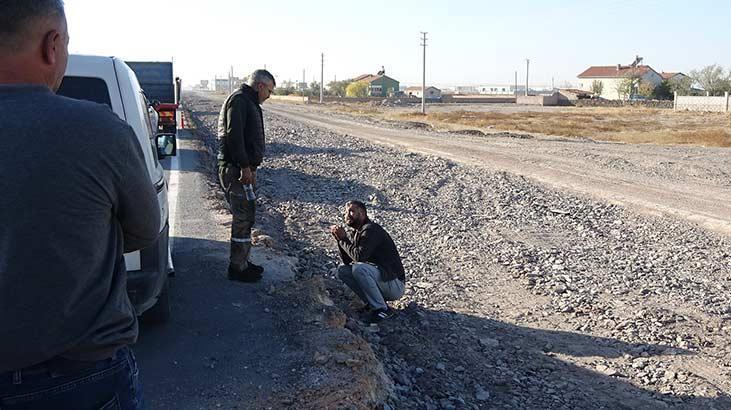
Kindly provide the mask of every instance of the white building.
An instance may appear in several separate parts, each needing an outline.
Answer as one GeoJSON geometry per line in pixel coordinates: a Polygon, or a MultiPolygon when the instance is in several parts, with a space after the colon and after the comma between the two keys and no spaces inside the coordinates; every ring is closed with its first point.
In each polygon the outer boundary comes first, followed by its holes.
{"type": "MultiPolygon", "coordinates": [[[[426,99],[437,99],[441,98],[441,90],[433,86],[427,86],[425,90],[426,99]]],[[[404,94],[408,96],[419,97],[417,98],[422,98],[422,87],[417,86],[415,87],[409,87],[404,90],[404,94]]]]}
{"type": "Polygon", "coordinates": [[[244,83],[244,79],[237,77],[232,77],[232,86],[229,86],[229,78],[214,78],[210,83],[211,91],[227,93],[231,91],[239,88],[244,83]]]}
{"type": "Polygon", "coordinates": [[[641,82],[649,82],[656,86],[663,81],[663,77],[648,65],[624,65],[618,64],[615,66],[592,66],[578,75],[578,88],[585,91],[592,91],[593,83],[597,81],[602,84],[601,98],[615,100],[629,97],[621,95],[618,89],[622,81],[629,77],[639,77],[641,82]]]}
{"type": "MultiPolygon", "coordinates": [[[[477,90],[479,94],[486,95],[511,95],[515,94],[515,85],[495,84],[486,84],[477,86],[477,90]]],[[[520,91],[524,90],[524,86],[520,86],[520,91]]]]}

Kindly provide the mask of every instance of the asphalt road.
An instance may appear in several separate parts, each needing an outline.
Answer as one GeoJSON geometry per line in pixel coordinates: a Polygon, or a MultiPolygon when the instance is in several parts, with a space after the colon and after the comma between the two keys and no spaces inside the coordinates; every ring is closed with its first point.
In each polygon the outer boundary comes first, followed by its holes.
{"type": "Polygon", "coordinates": [[[260,284],[243,284],[228,281],[225,277],[228,262],[230,217],[208,194],[210,188],[200,167],[197,143],[186,130],[180,130],[177,162],[167,159],[164,164],[169,181],[171,206],[176,212],[170,216],[174,234],[172,255],[176,273],[171,282],[172,318],[168,324],[154,326],[141,324],[139,342],[133,348],[138,357],[147,409],[165,409],[259,408],[256,401],[265,399],[282,383],[286,383],[287,360],[282,360],[288,349],[273,321],[270,307],[271,301],[266,291],[273,283],[287,278],[291,273],[264,250],[255,248],[252,258],[267,269],[265,278],[260,284]]]}

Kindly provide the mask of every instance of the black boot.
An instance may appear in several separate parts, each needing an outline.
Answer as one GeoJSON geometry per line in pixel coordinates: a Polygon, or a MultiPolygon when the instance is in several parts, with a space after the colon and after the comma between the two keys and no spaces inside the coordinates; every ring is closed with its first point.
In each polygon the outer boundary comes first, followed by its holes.
{"type": "Polygon", "coordinates": [[[233,266],[229,265],[227,277],[229,280],[250,283],[257,282],[262,279],[262,275],[253,269],[250,264],[245,270],[240,270],[233,266]]]}
{"type": "Polygon", "coordinates": [[[247,261],[248,265],[247,269],[250,269],[260,275],[263,274],[264,270],[265,269],[261,266],[255,264],[250,261],[247,261]]]}

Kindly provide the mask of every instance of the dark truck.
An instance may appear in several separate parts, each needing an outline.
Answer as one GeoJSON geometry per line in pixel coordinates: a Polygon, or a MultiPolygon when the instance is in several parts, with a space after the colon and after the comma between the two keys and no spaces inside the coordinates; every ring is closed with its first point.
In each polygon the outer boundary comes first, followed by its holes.
{"type": "Polygon", "coordinates": [[[176,134],[177,129],[176,116],[176,112],[179,106],[181,83],[179,78],[173,79],[173,66],[172,62],[141,62],[127,61],[126,63],[133,71],[136,75],[139,83],[152,107],[156,110],[159,116],[157,133],[162,134],[176,134]]]}

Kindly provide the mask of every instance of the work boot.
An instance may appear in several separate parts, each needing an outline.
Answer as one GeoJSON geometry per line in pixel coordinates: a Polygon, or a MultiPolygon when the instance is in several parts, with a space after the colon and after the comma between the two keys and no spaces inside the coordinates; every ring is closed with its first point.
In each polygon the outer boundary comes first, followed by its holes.
{"type": "Polygon", "coordinates": [[[252,270],[260,275],[264,272],[264,268],[261,266],[255,264],[250,261],[248,261],[248,268],[246,269],[250,269],[252,270]]]}
{"type": "Polygon", "coordinates": [[[252,269],[250,265],[245,269],[241,270],[231,265],[229,265],[227,277],[229,280],[250,283],[257,282],[262,279],[262,275],[253,269],[252,269]]]}

